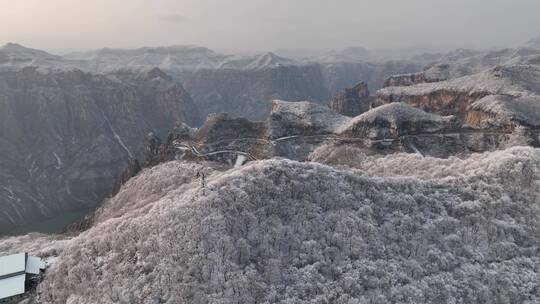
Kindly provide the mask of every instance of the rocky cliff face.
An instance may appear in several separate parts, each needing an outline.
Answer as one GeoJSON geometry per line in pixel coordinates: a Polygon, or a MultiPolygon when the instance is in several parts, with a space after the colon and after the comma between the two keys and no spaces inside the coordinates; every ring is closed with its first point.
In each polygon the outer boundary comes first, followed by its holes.
{"type": "Polygon", "coordinates": [[[34,66],[45,72],[78,69],[95,74],[143,74],[155,68],[159,68],[183,84],[201,110],[202,117],[212,113],[226,112],[235,117],[245,117],[252,120],[265,120],[270,110],[271,99],[281,99],[294,101],[307,100],[324,103],[344,88],[352,87],[360,81],[366,82],[370,88],[377,89],[381,88],[385,79],[393,74],[411,73],[420,71],[424,64],[423,60],[413,61],[409,60],[393,61],[367,62],[349,54],[358,50],[348,50],[345,55],[334,58],[321,58],[309,60],[294,60],[267,53],[251,55],[229,55],[221,54],[205,48],[193,46],[179,46],[131,49],[103,49],[89,52],[69,54],[61,57],[13,44],[9,44],[0,49],[0,70],[16,70],[29,66],[34,66]]]}
{"type": "Polygon", "coordinates": [[[244,117],[254,120],[262,120],[266,118],[270,110],[272,99],[303,100],[307,99],[322,103],[329,99],[330,94],[324,85],[322,71],[318,65],[306,65],[304,66],[283,66],[253,70],[222,69],[212,70],[202,70],[194,72],[184,83],[185,87],[192,95],[204,115],[225,112],[234,117],[244,117]]]}
{"type": "MultiPolygon", "coordinates": [[[[232,118],[225,115],[213,115],[195,137],[177,141],[175,146],[168,142],[162,150],[181,158],[218,161],[233,166],[241,156],[245,161],[269,158],[277,156],[298,160],[316,159],[324,163],[326,156],[355,151],[370,154],[381,154],[404,152],[444,157],[496,150],[518,145],[540,146],[540,102],[538,81],[540,73],[537,65],[509,64],[472,75],[445,81],[406,86],[391,86],[377,92],[377,100],[372,104],[373,108],[353,118],[342,115],[320,105],[307,102],[292,102],[275,101],[268,118],[264,123],[232,118]]],[[[333,102],[332,109],[342,112],[348,96],[368,96],[365,85],[361,84],[352,90],[347,91],[333,102]]]]}
{"type": "Polygon", "coordinates": [[[166,141],[162,142],[159,138],[155,138],[147,143],[145,164],[156,164],[175,159],[183,159],[191,161],[215,161],[231,167],[239,166],[248,161],[271,158],[277,156],[301,160],[305,160],[313,149],[328,138],[334,136],[340,126],[347,122],[350,118],[333,112],[326,107],[318,104],[306,102],[287,102],[277,100],[273,102],[271,111],[267,120],[263,122],[255,122],[242,118],[235,118],[225,114],[210,115],[205,123],[196,131],[188,135],[184,132],[178,130],[170,133],[166,141]]]}
{"type": "Polygon", "coordinates": [[[539,76],[538,65],[509,65],[490,69],[471,75],[445,81],[426,83],[405,87],[387,87],[377,92],[377,103],[382,104],[397,101],[409,103],[419,107],[430,108],[432,112],[448,112],[455,111],[452,114],[461,112],[466,107],[475,101],[489,95],[495,95],[522,96],[530,93],[537,94],[539,88],[535,83],[539,76]]]}
{"type": "MultiPolygon", "coordinates": [[[[540,79],[540,65],[529,57],[525,58],[519,56],[503,65],[470,75],[443,81],[417,84],[408,83],[404,84],[394,80],[401,78],[389,79],[388,84],[396,84],[401,85],[387,87],[377,92],[377,97],[374,107],[395,102],[401,102],[434,114],[443,115],[453,115],[458,122],[462,125],[459,131],[459,146],[467,146],[471,150],[476,151],[489,150],[510,145],[527,145],[538,146],[539,140],[538,136],[540,127],[539,121],[540,79]]],[[[447,146],[448,150],[452,150],[452,146],[447,146]]]]}
{"type": "Polygon", "coordinates": [[[330,101],[329,106],[331,110],[337,113],[348,116],[353,117],[367,111],[371,106],[371,100],[367,84],[363,82],[359,82],[355,87],[349,89],[345,89],[339,93],[330,101]]]}
{"type": "MultiPolygon", "coordinates": [[[[434,107],[430,113],[405,102],[395,102],[379,106],[353,118],[338,114],[323,106],[307,102],[294,102],[274,101],[269,117],[265,122],[251,122],[245,119],[232,118],[226,115],[212,115],[207,121],[194,135],[162,144],[151,159],[162,159],[156,163],[174,159],[179,159],[203,161],[214,161],[231,167],[240,165],[247,161],[277,157],[283,157],[300,161],[315,160],[322,162],[331,161],[325,157],[351,152],[376,155],[403,152],[440,157],[448,157],[454,155],[463,156],[476,152],[492,151],[518,145],[540,146],[538,120],[536,113],[525,116],[525,112],[534,101],[521,100],[516,104],[505,103],[500,99],[481,99],[481,103],[473,103],[475,111],[468,109],[464,117],[458,112],[446,115],[439,115],[434,107]],[[474,124],[474,119],[483,121],[474,124]],[[165,155],[161,151],[168,151],[165,155]]],[[[343,157],[343,164],[347,164],[348,157],[343,157]]],[[[178,138],[173,135],[168,138],[178,138]]]]}
{"type": "Polygon", "coordinates": [[[376,108],[352,119],[340,128],[340,134],[348,137],[380,139],[397,139],[403,136],[409,135],[446,133],[456,130],[459,126],[453,116],[444,117],[426,112],[403,103],[390,103],[376,108]]]}
{"type": "Polygon", "coordinates": [[[265,120],[270,110],[271,100],[280,99],[293,101],[308,100],[315,102],[323,103],[345,88],[355,86],[360,81],[364,81],[368,86],[376,89],[381,88],[385,79],[391,75],[401,73],[415,72],[421,69],[421,65],[409,62],[365,63],[343,62],[327,63],[292,64],[255,69],[207,69],[183,74],[179,76],[186,88],[203,110],[203,114],[226,112],[233,116],[240,116],[255,120],[265,120]]]}
{"type": "Polygon", "coordinates": [[[428,79],[424,73],[411,73],[413,74],[408,74],[394,75],[386,79],[384,83],[383,87],[404,86],[409,86],[417,84],[425,83],[430,82],[437,82],[443,79],[428,79]]]}
{"type": "Polygon", "coordinates": [[[275,100],[272,106],[272,110],[267,121],[269,138],[276,139],[293,136],[310,136],[324,134],[334,134],[340,126],[349,120],[349,117],[334,112],[323,106],[308,102],[298,102],[294,103],[285,101],[275,100]]]}
{"type": "Polygon", "coordinates": [[[350,62],[346,61],[328,62],[324,62],[320,63],[323,73],[324,81],[324,85],[333,96],[345,88],[353,87],[361,81],[366,83],[368,87],[373,90],[377,90],[383,87],[386,79],[393,75],[420,72],[425,65],[424,61],[393,61],[373,63],[367,62],[350,62]]]}
{"type": "Polygon", "coordinates": [[[421,72],[416,73],[393,76],[387,79],[385,86],[405,86],[423,83],[437,82],[441,81],[454,79],[479,73],[491,68],[501,66],[533,64],[537,66],[540,62],[540,47],[535,47],[531,44],[524,47],[512,49],[506,49],[484,52],[462,49],[450,52],[434,60],[425,66],[421,72]]]}
{"type": "Polygon", "coordinates": [[[0,230],[5,231],[11,227],[52,216],[66,210],[74,210],[95,206],[110,192],[113,179],[127,163],[129,159],[141,157],[143,152],[141,139],[149,132],[167,133],[178,120],[194,124],[198,118],[196,107],[183,88],[158,70],[146,74],[130,75],[92,75],[76,70],[61,72],[42,73],[33,68],[25,68],[18,71],[0,73],[0,185],[2,212],[0,216],[0,230]]]}

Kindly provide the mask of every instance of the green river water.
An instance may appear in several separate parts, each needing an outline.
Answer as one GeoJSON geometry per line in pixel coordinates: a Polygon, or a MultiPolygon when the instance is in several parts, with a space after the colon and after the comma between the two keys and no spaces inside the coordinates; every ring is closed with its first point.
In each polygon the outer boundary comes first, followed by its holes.
{"type": "Polygon", "coordinates": [[[33,232],[43,233],[48,234],[52,234],[61,233],[66,226],[80,219],[91,211],[91,209],[84,210],[65,212],[54,217],[43,221],[37,222],[24,226],[18,227],[14,229],[7,232],[1,231],[0,235],[4,235],[17,236],[24,235],[33,232]]]}

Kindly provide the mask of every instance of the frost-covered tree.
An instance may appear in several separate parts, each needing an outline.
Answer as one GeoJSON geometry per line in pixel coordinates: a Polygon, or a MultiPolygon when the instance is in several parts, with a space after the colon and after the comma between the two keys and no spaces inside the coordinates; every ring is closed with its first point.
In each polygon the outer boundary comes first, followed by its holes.
{"type": "MultiPolygon", "coordinates": [[[[402,154],[379,157],[360,156],[352,164],[358,169],[344,168],[339,169],[315,163],[302,163],[286,160],[271,160],[254,162],[242,168],[222,172],[203,166],[173,161],[145,170],[127,183],[116,197],[108,201],[100,211],[95,226],[72,240],[61,240],[47,244],[59,254],[57,262],[49,269],[40,289],[42,303],[410,303],[539,303],[540,296],[540,150],[520,147],[503,151],[474,155],[464,159],[455,158],[441,159],[402,154]],[[204,190],[196,174],[203,170],[207,178],[204,190]]],[[[5,242],[25,243],[8,239],[0,242],[0,250],[6,250],[5,242]]]]}

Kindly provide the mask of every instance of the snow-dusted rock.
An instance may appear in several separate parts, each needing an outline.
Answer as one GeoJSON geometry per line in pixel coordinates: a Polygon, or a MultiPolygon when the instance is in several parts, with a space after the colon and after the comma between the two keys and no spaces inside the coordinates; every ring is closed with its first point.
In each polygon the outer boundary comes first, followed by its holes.
{"type": "Polygon", "coordinates": [[[349,89],[344,89],[339,93],[330,101],[329,106],[331,110],[337,113],[347,116],[353,117],[365,112],[370,108],[372,100],[370,96],[369,90],[367,84],[364,82],[360,82],[353,87],[349,89]]]}
{"type": "MultiPolygon", "coordinates": [[[[476,124],[483,124],[487,127],[499,125],[508,125],[513,123],[529,127],[536,128],[540,127],[540,95],[527,95],[522,97],[514,98],[507,95],[489,95],[473,103],[469,108],[469,113],[480,113],[487,116],[485,120],[481,120],[476,124]]],[[[472,120],[470,117],[468,120],[472,120]]]]}
{"type": "Polygon", "coordinates": [[[0,70],[18,70],[23,68],[32,66],[36,67],[49,68],[53,66],[63,66],[62,57],[50,54],[44,51],[24,47],[18,44],[12,43],[8,43],[0,48],[0,70]]]}
{"type": "Polygon", "coordinates": [[[478,100],[490,95],[503,95],[513,98],[533,96],[540,94],[540,65],[510,65],[491,69],[472,75],[445,81],[398,87],[388,87],[378,91],[376,104],[382,104],[394,102],[404,102],[427,111],[443,115],[455,115],[465,119],[469,107],[478,100]]]}
{"type": "Polygon", "coordinates": [[[272,105],[272,110],[268,120],[269,128],[269,134],[271,138],[277,138],[289,136],[300,135],[327,134],[335,134],[340,127],[352,118],[333,112],[328,108],[314,103],[306,102],[288,102],[279,100],[275,100],[272,105]]]}
{"type": "Polygon", "coordinates": [[[338,131],[339,134],[349,137],[383,139],[395,138],[406,135],[437,133],[454,130],[459,127],[452,116],[444,117],[426,112],[420,109],[411,106],[404,103],[397,102],[384,105],[371,110],[352,119],[341,127],[338,131]]]}

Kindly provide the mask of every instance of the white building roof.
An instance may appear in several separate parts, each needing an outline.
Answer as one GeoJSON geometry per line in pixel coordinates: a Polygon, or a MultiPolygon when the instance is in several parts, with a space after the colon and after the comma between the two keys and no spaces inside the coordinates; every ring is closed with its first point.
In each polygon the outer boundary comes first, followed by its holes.
{"type": "Polygon", "coordinates": [[[26,267],[26,254],[24,253],[17,254],[8,256],[0,257],[0,277],[12,275],[15,273],[23,272],[24,274],[26,267]]]}
{"type": "Polygon", "coordinates": [[[0,280],[0,299],[8,298],[17,295],[25,293],[25,284],[26,276],[23,272],[23,274],[8,278],[0,280]]]}
{"type": "Polygon", "coordinates": [[[26,274],[40,275],[41,270],[45,269],[46,265],[40,258],[29,256],[25,253],[16,254],[8,256],[0,257],[0,300],[25,293],[25,283],[27,275],[26,274]]]}
{"type": "Polygon", "coordinates": [[[39,258],[30,256],[27,257],[26,268],[26,273],[38,275],[40,274],[40,271],[46,268],[46,263],[39,258]]]}

